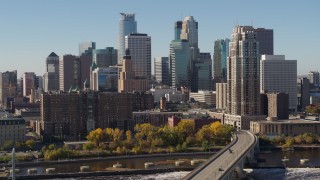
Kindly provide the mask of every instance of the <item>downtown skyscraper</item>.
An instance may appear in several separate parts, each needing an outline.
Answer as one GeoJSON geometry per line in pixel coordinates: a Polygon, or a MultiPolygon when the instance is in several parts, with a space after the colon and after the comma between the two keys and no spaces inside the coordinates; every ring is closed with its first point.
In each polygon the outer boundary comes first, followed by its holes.
{"type": "Polygon", "coordinates": [[[214,46],[213,65],[213,74],[215,82],[216,83],[222,82],[222,83],[226,82],[227,76],[227,59],[229,55],[229,44],[230,40],[227,38],[223,39],[219,39],[214,42],[214,46]]]}
{"type": "Polygon", "coordinates": [[[132,69],[135,73],[136,78],[142,78],[146,79],[151,80],[151,37],[146,34],[138,33],[131,33],[125,37],[125,48],[129,50],[132,62],[132,69]]]}
{"type": "Polygon", "coordinates": [[[59,90],[59,56],[53,52],[46,58],[46,72],[44,75],[44,91],[46,92],[59,90]]]}
{"type": "Polygon", "coordinates": [[[125,54],[125,36],[129,35],[131,33],[137,33],[137,23],[135,20],[135,14],[130,14],[120,13],[121,17],[119,23],[119,28],[118,47],[118,64],[122,64],[123,57],[125,54]]]}
{"type": "Polygon", "coordinates": [[[236,26],[233,31],[231,40],[230,45],[230,53],[228,71],[228,104],[228,113],[236,115],[259,115],[259,99],[260,93],[259,89],[260,85],[259,76],[259,43],[256,39],[256,34],[253,27],[249,26],[236,26]]]}
{"type": "Polygon", "coordinates": [[[260,64],[259,43],[256,39],[257,35],[254,28],[251,26],[236,26],[232,33],[232,38],[230,44],[230,55],[228,60],[227,89],[227,113],[225,123],[230,124],[240,129],[249,129],[251,120],[257,120],[266,118],[260,115],[260,88],[259,70],[260,64]]]}

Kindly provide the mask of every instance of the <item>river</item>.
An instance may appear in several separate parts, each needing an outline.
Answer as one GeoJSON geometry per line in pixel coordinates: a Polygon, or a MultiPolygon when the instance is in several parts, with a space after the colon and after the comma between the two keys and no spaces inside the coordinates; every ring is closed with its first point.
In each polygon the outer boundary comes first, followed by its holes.
{"type": "MultiPolygon", "coordinates": [[[[262,153],[257,155],[258,161],[259,159],[258,168],[254,169],[244,169],[248,172],[248,176],[253,179],[272,180],[290,180],[301,179],[316,180],[320,179],[320,155],[320,150],[314,149],[308,150],[300,150],[283,152],[279,150],[268,153],[262,153]],[[309,163],[302,164],[300,163],[300,159],[309,159],[309,163]],[[284,158],[290,159],[285,164],[280,160],[284,158]]],[[[211,155],[183,155],[185,156],[161,157],[152,157],[132,159],[112,160],[99,162],[77,163],[73,163],[53,165],[42,167],[38,167],[38,173],[44,173],[45,168],[52,167],[56,168],[58,172],[78,172],[81,165],[90,165],[92,171],[100,171],[118,162],[124,165],[124,167],[132,169],[144,169],[144,162],[155,162],[159,164],[151,168],[163,168],[174,167],[173,163],[175,160],[182,159],[186,161],[183,167],[190,167],[190,159],[206,159],[211,155]]],[[[132,180],[140,180],[159,179],[176,180],[180,179],[189,173],[188,171],[180,171],[182,172],[159,173],[148,175],[138,175],[116,176],[87,177],[83,178],[66,178],[66,180],[70,180],[79,179],[83,180],[102,179],[115,179],[123,180],[127,179],[132,180]]],[[[26,173],[26,169],[22,169],[22,174],[26,173]]]]}

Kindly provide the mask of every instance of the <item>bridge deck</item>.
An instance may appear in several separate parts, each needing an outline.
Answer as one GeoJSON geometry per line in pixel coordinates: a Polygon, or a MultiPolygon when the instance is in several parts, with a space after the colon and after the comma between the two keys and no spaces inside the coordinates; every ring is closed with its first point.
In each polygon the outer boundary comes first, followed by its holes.
{"type": "MultiPolygon", "coordinates": [[[[230,168],[236,163],[237,163],[241,156],[246,153],[249,148],[254,144],[256,140],[254,136],[248,132],[246,131],[239,131],[235,133],[237,137],[237,139],[235,143],[229,148],[228,149],[224,149],[224,152],[213,160],[209,159],[209,163],[203,168],[190,177],[186,176],[185,180],[186,179],[200,180],[204,180],[221,179],[230,168]],[[230,153],[229,149],[231,149],[232,153],[230,153]]],[[[197,171],[197,169],[194,170],[197,171]]]]}

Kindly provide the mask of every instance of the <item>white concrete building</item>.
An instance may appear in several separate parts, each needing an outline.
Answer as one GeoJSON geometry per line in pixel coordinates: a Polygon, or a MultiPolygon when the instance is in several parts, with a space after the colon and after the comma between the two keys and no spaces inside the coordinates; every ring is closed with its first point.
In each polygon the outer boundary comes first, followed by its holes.
{"type": "Polygon", "coordinates": [[[297,60],[285,60],[285,55],[262,55],[260,65],[260,92],[274,93],[281,93],[281,92],[289,94],[289,112],[296,112],[297,108],[297,60]]]}
{"type": "Polygon", "coordinates": [[[150,91],[154,97],[154,101],[156,102],[160,102],[161,97],[165,97],[165,94],[170,93],[178,92],[176,88],[174,88],[167,86],[156,86],[155,88],[151,88],[150,91]]]}
{"type": "Polygon", "coordinates": [[[216,105],[216,92],[214,91],[199,91],[196,93],[190,93],[189,95],[189,99],[193,98],[196,101],[205,103],[211,105],[216,105]]]}

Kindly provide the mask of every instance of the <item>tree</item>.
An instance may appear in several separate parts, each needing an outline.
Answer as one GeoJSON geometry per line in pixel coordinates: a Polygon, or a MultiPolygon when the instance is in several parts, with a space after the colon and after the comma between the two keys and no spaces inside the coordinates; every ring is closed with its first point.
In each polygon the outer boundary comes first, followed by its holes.
{"type": "Polygon", "coordinates": [[[86,150],[90,151],[95,149],[96,148],[95,143],[92,142],[88,142],[83,145],[83,150],[86,150]]]}
{"type": "Polygon", "coordinates": [[[5,141],[2,147],[0,148],[5,151],[9,151],[12,150],[13,146],[14,148],[15,142],[13,141],[5,141]]]}
{"type": "Polygon", "coordinates": [[[208,151],[210,147],[210,143],[207,141],[203,141],[202,144],[202,148],[205,150],[203,151],[208,151]]]}
{"type": "Polygon", "coordinates": [[[87,139],[91,142],[93,142],[97,145],[95,146],[99,146],[100,143],[106,140],[106,135],[104,131],[100,128],[97,129],[92,131],[87,135],[87,139]]]}
{"type": "Polygon", "coordinates": [[[27,140],[25,143],[28,149],[33,150],[35,148],[35,144],[36,144],[34,140],[27,140]]]}
{"type": "Polygon", "coordinates": [[[206,125],[204,126],[197,132],[196,137],[197,141],[201,144],[201,142],[206,141],[210,142],[211,141],[212,141],[213,134],[209,125],[206,125]]]}
{"type": "Polygon", "coordinates": [[[178,133],[179,138],[179,142],[182,143],[186,140],[187,137],[194,134],[195,132],[195,124],[193,120],[181,120],[176,127],[175,127],[178,133]]]}
{"type": "Polygon", "coordinates": [[[56,145],[55,144],[51,144],[48,146],[48,150],[52,150],[56,149],[56,145]]]}
{"type": "Polygon", "coordinates": [[[178,143],[178,132],[173,128],[169,128],[168,126],[164,126],[164,127],[158,129],[158,134],[163,141],[164,145],[167,146],[176,146],[178,143]]]}

